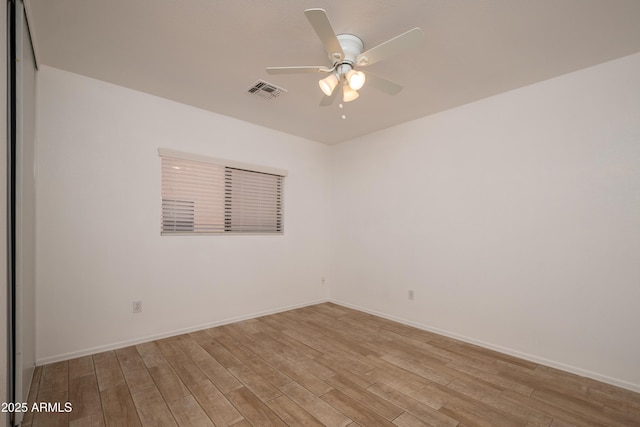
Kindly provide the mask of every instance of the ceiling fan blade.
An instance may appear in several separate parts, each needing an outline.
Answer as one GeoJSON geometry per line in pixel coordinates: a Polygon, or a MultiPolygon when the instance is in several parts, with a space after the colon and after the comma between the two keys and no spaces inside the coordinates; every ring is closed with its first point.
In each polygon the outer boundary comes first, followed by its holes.
{"type": "Polygon", "coordinates": [[[292,66],[290,67],[267,67],[265,71],[269,74],[285,74],[308,73],[318,73],[329,72],[333,70],[322,66],[292,66]]]}
{"type": "Polygon", "coordinates": [[[371,73],[366,71],[365,75],[366,75],[365,85],[370,86],[381,91],[386,93],[390,95],[395,95],[400,92],[403,88],[403,86],[385,78],[371,73]]]}
{"type": "Polygon", "coordinates": [[[340,86],[336,86],[338,87],[335,87],[331,95],[329,96],[324,96],[319,104],[319,105],[323,107],[332,105],[336,98],[339,93],[342,93],[342,87],[340,86]]]}
{"type": "Polygon", "coordinates": [[[323,44],[325,49],[329,56],[338,61],[344,58],[344,53],[335,33],[332,27],[325,10],[317,8],[305,10],[305,15],[323,44]]]}
{"type": "Polygon", "coordinates": [[[416,47],[421,44],[424,38],[423,31],[419,28],[414,28],[366,51],[357,56],[356,63],[361,66],[369,65],[379,61],[401,53],[409,49],[416,47]]]}

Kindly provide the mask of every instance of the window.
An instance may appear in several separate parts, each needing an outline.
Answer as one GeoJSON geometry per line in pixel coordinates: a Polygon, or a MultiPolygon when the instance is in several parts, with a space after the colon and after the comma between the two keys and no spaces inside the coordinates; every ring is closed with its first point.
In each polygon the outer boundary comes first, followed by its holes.
{"type": "Polygon", "coordinates": [[[282,170],[210,158],[163,149],[159,149],[162,166],[162,205],[161,234],[214,234],[229,233],[252,234],[283,234],[284,178],[288,172],[282,170]]]}

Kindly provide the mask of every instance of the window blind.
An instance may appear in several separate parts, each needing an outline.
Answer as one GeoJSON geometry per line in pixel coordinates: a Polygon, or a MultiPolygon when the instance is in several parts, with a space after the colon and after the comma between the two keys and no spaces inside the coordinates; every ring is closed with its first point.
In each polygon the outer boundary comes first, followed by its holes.
{"type": "Polygon", "coordinates": [[[282,234],[284,229],[283,219],[284,193],[284,178],[286,171],[181,153],[160,149],[159,153],[161,157],[162,183],[161,187],[162,197],[161,234],[214,234],[229,233],[252,234],[282,234]]]}
{"type": "Polygon", "coordinates": [[[283,177],[279,176],[232,168],[225,168],[225,231],[245,233],[282,232],[283,227],[282,204],[282,195],[283,177]]]}

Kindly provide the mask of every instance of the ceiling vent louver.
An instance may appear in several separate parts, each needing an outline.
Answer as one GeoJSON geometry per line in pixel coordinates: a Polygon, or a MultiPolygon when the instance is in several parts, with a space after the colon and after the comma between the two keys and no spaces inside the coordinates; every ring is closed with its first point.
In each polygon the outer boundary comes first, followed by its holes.
{"type": "Polygon", "coordinates": [[[262,80],[258,80],[250,87],[247,90],[248,93],[259,96],[267,100],[269,100],[279,96],[287,92],[287,90],[276,86],[270,83],[266,82],[262,80]]]}

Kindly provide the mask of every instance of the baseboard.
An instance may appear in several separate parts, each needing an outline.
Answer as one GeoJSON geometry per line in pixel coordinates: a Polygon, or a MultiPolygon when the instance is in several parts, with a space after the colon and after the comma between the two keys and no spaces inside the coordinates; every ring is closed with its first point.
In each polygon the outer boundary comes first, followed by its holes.
{"type": "Polygon", "coordinates": [[[256,312],[199,325],[114,343],[36,360],[36,366],[48,364],[107,351],[114,350],[155,340],[161,339],[205,329],[287,311],[318,304],[328,302],[367,313],[441,335],[517,357],[536,363],[579,375],[636,392],[640,392],[640,384],[636,384],[544,358],[468,337],[392,315],[357,305],[336,298],[324,298],[318,300],[256,312]]]}
{"type": "Polygon", "coordinates": [[[293,305],[266,310],[243,315],[194,326],[141,337],[133,339],[81,350],[36,360],[36,365],[38,366],[76,358],[135,345],[151,341],[170,337],[232,323],[287,311],[308,306],[329,302],[328,298],[321,299],[293,305]]]}
{"type": "Polygon", "coordinates": [[[493,350],[539,364],[554,368],[588,378],[636,392],[640,392],[640,384],[636,384],[615,378],[593,372],[569,365],[515,350],[461,335],[427,325],[411,321],[406,319],[353,304],[331,297],[330,302],[346,307],[374,315],[383,318],[394,321],[423,330],[441,335],[488,349],[493,350]]]}

